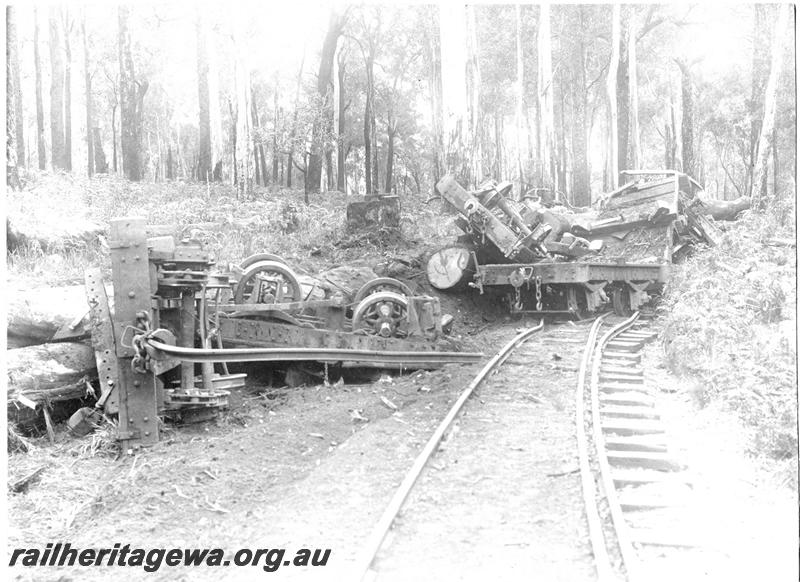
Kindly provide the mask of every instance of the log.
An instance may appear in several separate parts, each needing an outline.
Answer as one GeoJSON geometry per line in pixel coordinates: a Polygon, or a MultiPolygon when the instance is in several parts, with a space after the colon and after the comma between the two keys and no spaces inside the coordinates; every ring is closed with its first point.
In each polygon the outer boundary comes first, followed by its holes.
{"type": "Polygon", "coordinates": [[[44,218],[38,216],[18,214],[10,214],[7,218],[7,252],[12,252],[18,248],[29,246],[36,246],[44,252],[58,252],[70,248],[85,248],[85,245],[100,244],[99,235],[103,234],[104,230],[101,226],[87,219],[76,217],[64,220],[59,217],[52,217],[44,218]]]}
{"type": "Polygon", "coordinates": [[[706,199],[702,200],[705,209],[705,213],[709,215],[716,220],[732,221],[737,219],[738,215],[751,207],[751,199],[745,196],[729,201],[714,199],[706,199]]]}
{"type": "Polygon", "coordinates": [[[426,266],[427,279],[433,287],[440,290],[450,290],[466,286],[468,282],[472,280],[475,271],[472,262],[470,249],[459,246],[449,246],[434,252],[428,260],[426,266]]]}
{"type": "Polygon", "coordinates": [[[86,380],[96,378],[97,374],[94,351],[88,344],[72,342],[52,343],[7,350],[6,354],[8,387],[7,392],[7,400],[10,406],[21,395],[26,406],[30,407],[29,402],[61,401],[84,397],[86,390],[86,380]]]}
{"type": "MultiPolygon", "coordinates": [[[[18,348],[46,343],[55,339],[80,339],[88,336],[89,331],[87,314],[89,309],[83,285],[26,289],[9,285],[8,289],[7,318],[7,339],[9,348],[18,348]]],[[[106,285],[109,296],[113,300],[113,294],[110,285],[106,285]]]]}

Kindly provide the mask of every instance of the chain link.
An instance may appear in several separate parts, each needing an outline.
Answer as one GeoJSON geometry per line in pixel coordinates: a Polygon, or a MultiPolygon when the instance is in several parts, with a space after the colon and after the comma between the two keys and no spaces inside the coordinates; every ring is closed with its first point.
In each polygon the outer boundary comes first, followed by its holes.
{"type": "Polygon", "coordinates": [[[536,307],[537,311],[542,311],[542,300],[541,281],[541,277],[536,275],[535,282],[535,289],[537,304],[536,302],[536,307]]]}

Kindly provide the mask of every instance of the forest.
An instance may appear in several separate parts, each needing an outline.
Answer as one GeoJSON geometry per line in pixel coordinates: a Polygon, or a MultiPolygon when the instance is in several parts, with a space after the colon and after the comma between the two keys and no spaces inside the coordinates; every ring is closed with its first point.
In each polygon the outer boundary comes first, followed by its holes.
{"type": "Polygon", "coordinates": [[[761,204],[794,199],[796,140],[794,10],[791,5],[547,5],[300,4],[279,9],[253,4],[156,4],[140,5],[20,5],[7,7],[7,182],[19,189],[27,171],[42,170],[89,174],[117,174],[133,181],[217,181],[234,185],[238,199],[250,199],[260,186],[303,189],[307,200],[320,192],[430,194],[439,177],[451,171],[468,188],[488,179],[513,180],[518,193],[547,192],[573,206],[587,206],[602,192],[617,188],[622,170],[678,169],[696,178],[713,198],[752,197],[761,204]]]}

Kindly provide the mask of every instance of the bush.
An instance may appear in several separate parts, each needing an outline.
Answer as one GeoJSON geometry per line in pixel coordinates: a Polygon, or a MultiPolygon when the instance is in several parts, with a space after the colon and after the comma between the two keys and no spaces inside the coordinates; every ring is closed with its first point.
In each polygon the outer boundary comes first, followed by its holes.
{"type": "Polygon", "coordinates": [[[773,237],[795,238],[776,216],[750,213],[728,228],[719,247],[699,251],[684,264],[676,267],[662,306],[664,325],[663,337],[668,365],[673,372],[690,380],[699,387],[695,392],[701,404],[718,401],[738,414],[749,433],[752,452],[779,458],[794,457],[797,453],[797,417],[795,307],[796,295],[796,252],[794,248],[768,245],[773,237]]]}

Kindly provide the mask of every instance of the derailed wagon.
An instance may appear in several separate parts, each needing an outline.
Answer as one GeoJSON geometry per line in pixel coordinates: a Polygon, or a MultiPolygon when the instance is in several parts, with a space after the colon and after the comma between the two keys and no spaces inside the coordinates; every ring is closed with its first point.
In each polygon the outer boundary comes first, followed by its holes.
{"type": "Polygon", "coordinates": [[[702,217],[691,211],[691,203],[699,186],[687,175],[672,171],[627,173],[629,182],[603,198],[597,211],[556,213],[530,198],[515,200],[510,197],[511,184],[489,182],[474,192],[465,191],[452,176],[445,176],[437,186],[439,194],[459,212],[455,222],[464,234],[456,244],[433,253],[427,264],[428,279],[435,288],[446,290],[469,286],[483,293],[490,288],[505,295],[511,313],[562,314],[575,316],[600,310],[610,305],[618,313],[623,314],[641,308],[660,292],[668,280],[674,253],[682,252],[681,235],[694,229],[698,236],[704,237],[702,217]]]}
{"type": "MultiPolygon", "coordinates": [[[[161,417],[198,420],[211,418],[228,404],[229,389],[243,385],[245,374],[230,374],[227,363],[257,362],[286,363],[307,362],[322,366],[350,366],[413,370],[435,368],[447,363],[475,362],[483,354],[453,351],[453,343],[443,340],[443,319],[437,298],[415,294],[401,281],[384,278],[369,280],[358,290],[326,285],[324,281],[303,284],[290,266],[277,255],[256,254],[232,269],[216,270],[213,258],[198,240],[187,238],[178,242],[171,237],[146,238],[145,219],[132,217],[112,220],[109,241],[114,297],[112,310],[99,268],[86,272],[86,289],[91,318],[91,333],[101,387],[101,397],[105,413],[118,414],[118,437],[126,448],[157,442],[161,417]]],[[[69,422],[74,430],[85,425],[86,415],[78,415],[69,422]]]]}

